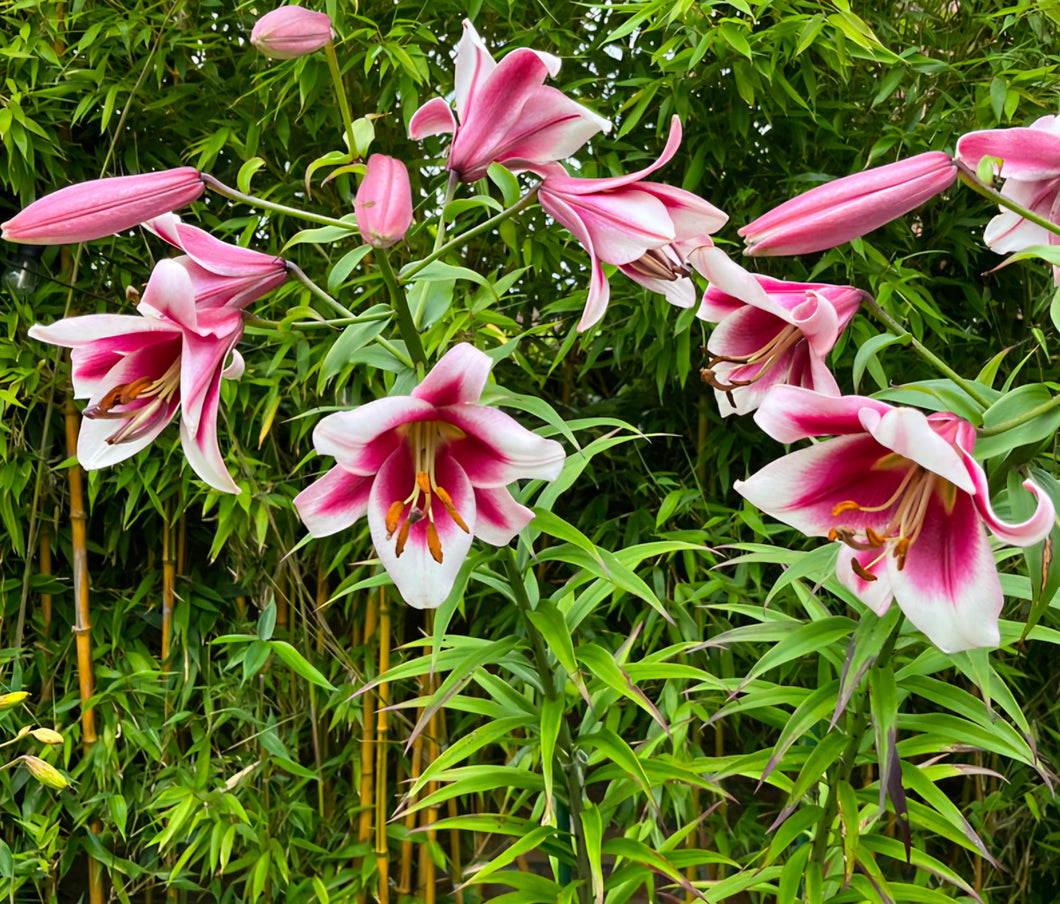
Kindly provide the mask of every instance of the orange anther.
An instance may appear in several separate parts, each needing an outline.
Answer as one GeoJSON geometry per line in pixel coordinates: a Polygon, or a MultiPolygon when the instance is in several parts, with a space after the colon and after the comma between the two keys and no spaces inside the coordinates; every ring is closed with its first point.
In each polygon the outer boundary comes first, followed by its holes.
{"type": "Polygon", "coordinates": [[[446,511],[457,525],[466,533],[470,533],[470,529],[454,506],[450,495],[445,489],[440,486],[435,486],[435,492],[441,501],[446,511]]]}
{"type": "Polygon", "coordinates": [[[850,511],[860,511],[861,507],[859,504],[851,500],[847,500],[840,503],[835,506],[832,513],[833,517],[837,517],[841,514],[850,511]]]}
{"type": "Polygon", "coordinates": [[[911,542],[908,538],[902,537],[895,545],[894,553],[897,563],[898,570],[903,570],[905,566],[908,550],[911,542]]]}
{"type": "Polygon", "coordinates": [[[886,540],[871,527],[866,527],[865,532],[867,538],[870,544],[874,547],[880,547],[885,544],[886,540]]]}
{"type": "Polygon", "coordinates": [[[877,580],[877,577],[866,570],[855,557],[851,562],[852,570],[863,580],[867,582],[872,582],[877,580]]]}
{"type": "Polygon", "coordinates": [[[828,535],[828,541],[834,541],[839,539],[839,531],[835,528],[830,528],[828,535]]]}
{"type": "Polygon", "coordinates": [[[443,555],[440,540],[434,523],[429,523],[427,527],[427,538],[428,548],[434,560],[440,564],[443,562],[443,555]]]}
{"type": "Polygon", "coordinates": [[[423,493],[429,496],[431,492],[431,488],[429,476],[426,472],[421,471],[416,474],[416,481],[419,488],[423,493]]]}
{"type": "Polygon", "coordinates": [[[388,541],[398,527],[400,518],[404,510],[404,502],[400,500],[395,500],[388,509],[385,521],[385,525],[387,532],[388,541]]]}
{"type": "Polygon", "coordinates": [[[404,550],[408,538],[411,525],[411,519],[407,519],[402,526],[398,536],[395,548],[395,556],[400,557],[404,550]]]}

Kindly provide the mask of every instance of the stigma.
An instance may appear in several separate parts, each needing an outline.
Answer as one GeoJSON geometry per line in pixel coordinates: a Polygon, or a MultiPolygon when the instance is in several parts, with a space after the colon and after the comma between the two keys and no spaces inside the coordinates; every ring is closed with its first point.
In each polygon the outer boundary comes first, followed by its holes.
{"type": "Polygon", "coordinates": [[[879,550],[879,555],[865,566],[856,559],[851,560],[851,568],[862,580],[871,582],[878,578],[870,571],[888,555],[893,556],[898,570],[904,570],[909,550],[922,532],[926,513],[933,495],[939,491],[952,495],[955,489],[947,480],[919,465],[909,462],[906,472],[893,494],[884,502],[874,506],[863,505],[853,500],[844,500],[833,507],[832,516],[837,519],[850,512],[869,513],[891,513],[882,529],[866,526],[860,530],[841,524],[832,528],[828,535],[829,540],[837,540],[858,551],[879,550]]]}
{"type": "Polygon", "coordinates": [[[407,439],[413,460],[414,482],[407,497],[394,500],[388,508],[385,520],[386,540],[391,540],[396,534],[395,555],[400,558],[404,550],[412,527],[422,521],[427,521],[425,531],[428,550],[435,561],[440,564],[445,560],[436,521],[436,510],[440,507],[462,531],[470,534],[470,528],[457,509],[449,492],[438,483],[435,466],[438,451],[444,447],[453,431],[459,429],[447,424],[429,421],[411,423],[407,439]]]}

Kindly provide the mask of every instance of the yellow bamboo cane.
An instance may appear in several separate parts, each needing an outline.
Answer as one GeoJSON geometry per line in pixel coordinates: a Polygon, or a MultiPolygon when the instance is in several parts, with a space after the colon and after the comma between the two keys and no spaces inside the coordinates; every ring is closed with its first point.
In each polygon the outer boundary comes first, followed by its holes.
{"type": "Polygon", "coordinates": [[[163,520],[163,544],[162,621],[161,660],[164,667],[169,658],[172,627],[172,620],[175,595],[175,569],[174,548],[169,514],[163,520]]]}
{"type": "MultiPolygon", "coordinates": [[[[374,780],[375,758],[374,740],[375,720],[374,698],[371,692],[365,692],[362,698],[362,720],[360,790],[360,812],[358,838],[362,843],[370,843],[372,839],[372,818],[374,803],[374,780]]],[[[366,677],[379,673],[374,666],[370,644],[376,628],[377,608],[373,595],[369,594],[366,600],[362,641],[368,649],[366,660],[366,677]]],[[[358,896],[358,900],[362,902],[366,900],[366,893],[362,891],[358,896]]]]}
{"type": "MultiPolygon", "coordinates": [[[[51,535],[50,526],[46,522],[42,529],[40,539],[40,574],[49,578],[52,574],[52,556],[51,535]]],[[[50,634],[52,615],[52,593],[41,593],[41,604],[44,636],[47,638],[50,634]]]]}
{"type": "MultiPolygon", "coordinates": [[[[87,518],[85,509],[82,470],[76,465],[67,470],[69,487],[73,558],[73,576],[75,599],[75,622],[73,627],[77,649],[79,685],[82,708],[82,741],[86,751],[97,741],[97,735],[93,708],[87,705],[94,693],[90,629],[89,580],[87,553],[87,518]]],[[[104,896],[102,865],[88,854],[88,888],[90,904],[103,904],[104,896]]],[[[64,406],[65,427],[68,457],[76,456],[79,415],[72,401],[68,398],[64,406]]],[[[89,828],[94,833],[101,831],[101,823],[95,822],[89,828]]]]}
{"type": "MultiPolygon", "coordinates": [[[[389,854],[386,830],[388,821],[387,764],[388,714],[386,708],[388,704],[388,682],[381,682],[378,686],[378,698],[375,740],[376,751],[375,800],[375,849],[378,878],[378,904],[389,904],[389,854]]],[[[385,674],[389,667],[390,637],[390,614],[384,588],[380,588],[379,597],[379,675],[385,674]]]]}
{"type": "MultiPolygon", "coordinates": [[[[412,894],[412,860],[414,847],[410,836],[402,842],[401,853],[401,863],[399,891],[404,894],[412,894]]],[[[424,740],[424,735],[421,731],[414,740],[410,760],[410,781],[414,784],[422,772],[422,763],[424,740]]],[[[407,814],[404,821],[406,829],[411,832],[415,827],[418,816],[418,812],[412,811],[407,814]]],[[[421,697],[425,695],[426,677],[421,675],[419,683],[419,692],[421,697]]],[[[423,707],[417,711],[416,725],[423,714],[423,707]]],[[[410,798],[409,805],[413,802],[410,798]]]]}

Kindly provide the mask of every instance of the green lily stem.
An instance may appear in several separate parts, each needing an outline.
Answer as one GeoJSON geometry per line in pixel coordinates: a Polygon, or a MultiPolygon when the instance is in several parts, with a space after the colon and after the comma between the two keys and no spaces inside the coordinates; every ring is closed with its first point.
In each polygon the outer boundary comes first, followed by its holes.
{"type": "Polygon", "coordinates": [[[357,233],[357,228],[355,223],[321,215],[269,201],[243,193],[224,184],[209,174],[202,173],[201,177],[206,186],[217,193],[232,200],[239,201],[255,207],[292,216],[303,220],[321,225],[337,227],[351,233],[357,233]]]}
{"type": "Polygon", "coordinates": [[[956,160],[960,181],[977,193],[1003,207],[1013,211],[1025,219],[1036,224],[1054,234],[1060,236],[1060,224],[1054,223],[1042,217],[1023,207],[1001,192],[983,183],[974,172],[963,161],[956,160]]]}
{"type": "Polygon", "coordinates": [[[399,330],[414,363],[425,367],[427,363],[426,355],[408,303],[407,295],[400,284],[384,249],[379,249],[374,256],[380,273],[389,290],[393,307],[397,315],[399,330]]]}
{"type": "Polygon", "coordinates": [[[356,316],[353,312],[346,308],[317,285],[294,263],[286,261],[287,270],[307,287],[311,293],[324,301],[338,313],[346,318],[355,318],[356,316]]]}
{"type": "MultiPolygon", "coordinates": [[[[575,842],[577,865],[576,878],[579,904],[591,904],[591,867],[582,825],[582,797],[585,785],[584,765],[575,746],[567,720],[561,717],[557,749],[567,757],[566,769],[558,759],[556,765],[565,776],[570,830],[575,842]]],[[[510,546],[502,549],[502,556],[512,592],[530,640],[535,664],[545,696],[551,700],[561,699],[561,690],[556,687],[548,660],[544,639],[529,617],[532,608],[526,593],[525,584],[510,546]]]]}
{"type": "Polygon", "coordinates": [[[925,360],[950,379],[957,385],[969,396],[985,409],[991,405],[991,401],[978,390],[973,384],[962,377],[939,357],[932,352],[909,331],[883,310],[875,300],[869,297],[865,303],[877,319],[898,336],[908,336],[911,347],[925,360]]]}
{"type": "Polygon", "coordinates": [[[348,100],[333,41],[329,41],[324,48],[330,71],[338,107],[342,118],[351,160],[356,156],[357,152],[355,141],[354,130],[348,100]]]}
{"type": "Polygon", "coordinates": [[[443,200],[436,233],[434,245],[434,252],[438,252],[439,249],[444,243],[447,230],[447,223],[445,217],[445,212],[455,195],[456,188],[459,180],[458,174],[454,171],[450,171],[443,200]]]}
{"type": "MultiPolygon", "coordinates": [[[[443,244],[436,243],[435,250],[425,258],[404,268],[401,274],[402,281],[409,281],[419,272],[451,250],[461,246],[471,239],[493,228],[500,223],[527,208],[536,200],[538,185],[533,185],[528,192],[512,205],[492,217],[443,244]]],[[[441,224],[439,225],[439,235],[444,235],[441,224]]]]}
{"type": "Polygon", "coordinates": [[[1037,406],[1009,420],[994,425],[988,428],[983,428],[978,431],[979,436],[984,437],[998,435],[1018,427],[1033,420],[1038,417],[1060,406],[1060,395],[1056,395],[1037,406]]]}
{"type": "Polygon", "coordinates": [[[280,332],[284,332],[290,329],[300,329],[320,327],[337,328],[359,323],[376,322],[389,319],[393,316],[390,311],[333,319],[321,318],[314,320],[284,322],[271,320],[252,315],[245,315],[244,322],[246,327],[280,332]]]}

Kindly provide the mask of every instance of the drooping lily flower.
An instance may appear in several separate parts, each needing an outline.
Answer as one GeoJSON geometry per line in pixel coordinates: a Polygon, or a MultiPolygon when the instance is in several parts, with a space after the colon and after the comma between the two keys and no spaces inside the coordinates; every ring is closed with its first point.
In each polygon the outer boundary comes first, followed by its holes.
{"type": "Polygon", "coordinates": [[[324,47],[333,37],[332,21],[326,13],[309,10],[297,5],[288,5],[274,9],[257,20],[252,30],[250,41],[257,49],[270,58],[281,59],[292,59],[314,52],[324,47]]]}
{"type": "Polygon", "coordinates": [[[542,209],[567,228],[589,252],[592,272],[586,307],[577,329],[586,330],[603,318],[611,292],[601,263],[616,264],[624,274],[680,307],[692,307],[697,293],[689,276],[693,267],[709,269],[712,256],[695,253],[701,249],[712,249],[715,255],[725,255],[713,247],[709,234],[717,231],[728,219],[727,215],[693,193],[668,185],[643,180],[674,157],[683,133],[678,116],[672,119],[669,139],[660,157],[646,168],[624,176],[590,179],[570,177],[560,165],[533,168],[545,177],[538,191],[542,209]]]}
{"type": "Polygon", "coordinates": [[[412,221],[413,208],[410,182],[407,167],[400,160],[381,154],[372,154],[367,163],[365,175],[359,187],[355,198],[354,207],[358,229],[366,242],[378,248],[389,248],[404,237],[412,221]]]}
{"type": "Polygon", "coordinates": [[[562,447],[523,428],[508,415],[478,403],[492,364],[488,356],[465,343],[448,351],[411,395],[385,398],[323,418],[313,432],[317,453],[335,456],[336,465],[295,499],[295,507],[312,536],[326,536],[346,528],[366,514],[373,543],[381,562],[407,603],[417,608],[435,608],[445,602],[474,537],[496,546],[506,545],[533,518],[532,512],[514,501],[506,486],[519,478],[554,479],[565,461],[562,447]]]}
{"type": "Polygon", "coordinates": [[[41,245],[76,243],[99,238],[123,231],[194,201],[204,192],[204,185],[201,174],[190,166],[163,171],[129,176],[112,177],[75,184],[51,193],[31,204],[11,219],[0,225],[3,238],[9,241],[41,245]]]}
{"type": "Polygon", "coordinates": [[[775,387],[755,414],[755,421],[771,436],[784,444],[819,435],[834,437],[784,456],[734,487],[755,506],[810,536],[824,536],[842,543],[836,570],[839,580],[879,615],[885,613],[894,598],[910,621],[946,653],[999,644],[998,618],[1004,602],[1000,582],[983,523],[1003,542],[1025,547],[1046,538],[1055,521],[1054,503],[1030,479],[1022,485],[1039,499],[1033,517],[1018,525],[1002,522],[991,508],[986,474],[972,456],[976,432],[970,423],[950,413],[929,415],[862,397],[827,397],[800,387],[775,387]]]}
{"type": "MultiPolygon", "coordinates": [[[[1046,220],[1060,224],[1060,116],[1050,115],[1039,118],[1030,127],[977,131],[962,136],[957,143],[957,157],[975,171],[984,156],[1001,158],[999,173],[1005,180],[1000,190],[1003,195],[1046,220]]],[[[1001,254],[1017,252],[1036,245],[1060,244],[1060,236],[1024,218],[1014,211],[1003,209],[987,226],[983,241],[994,251],[1001,254]]],[[[1054,274],[1060,277],[1060,270],[1054,267],[1054,274]]]]}
{"type": "Polygon", "coordinates": [[[243,332],[243,313],[234,307],[197,308],[194,286],[187,270],[175,261],[166,259],[156,265],[138,307],[140,315],[99,314],[70,317],[48,326],[35,325],[28,330],[31,338],[72,349],[72,375],[75,398],[88,398],[78,438],[78,461],[87,471],[115,464],[139,452],[154,440],[180,409],[182,445],[189,464],[204,481],[221,492],[240,492],[226,469],[218,446],[217,421],[221,377],[239,378],[244,365],[235,347],[243,332]]]}
{"type": "Polygon", "coordinates": [[[463,20],[464,35],[458,45],[455,69],[455,116],[444,98],[433,98],[416,111],[409,123],[409,135],[414,141],[435,134],[453,134],[447,167],[466,183],[484,177],[490,164],[497,161],[516,171],[533,164],[543,164],[570,156],[597,132],[610,130],[610,122],[567,97],[561,91],[543,84],[546,77],[558,75],[560,60],[554,55],[525,48],[515,49],[497,64],[469,20],[463,20]]]}
{"type": "Polygon", "coordinates": [[[957,175],[956,165],[950,156],[941,152],[927,152],[894,163],[872,168],[819,186],[785,202],[738,230],[747,243],[744,254],[764,256],[780,256],[807,253],[834,247],[861,236],[907,213],[953,184],[957,175]]]}
{"type": "Polygon", "coordinates": [[[702,320],[719,323],[708,340],[709,364],[701,373],[705,382],[714,387],[721,415],[744,414],[756,409],[771,387],[782,384],[801,386],[827,395],[840,396],[840,389],[824,360],[868,293],[854,288],[824,284],[788,282],[756,275],[751,289],[734,296],[715,284],[708,287],[697,315],[702,320]]]}
{"type": "Polygon", "coordinates": [[[142,225],[171,245],[183,251],[184,255],[173,259],[188,272],[194,288],[196,305],[199,309],[222,307],[243,308],[282,284],[286,278],[288,265],[282,258],[223,242],[201,229],[184,223],[174,214],[167,214],[148,221],[142,225]]]}

